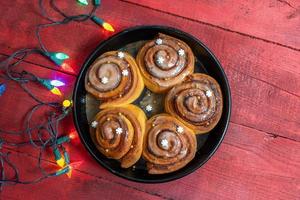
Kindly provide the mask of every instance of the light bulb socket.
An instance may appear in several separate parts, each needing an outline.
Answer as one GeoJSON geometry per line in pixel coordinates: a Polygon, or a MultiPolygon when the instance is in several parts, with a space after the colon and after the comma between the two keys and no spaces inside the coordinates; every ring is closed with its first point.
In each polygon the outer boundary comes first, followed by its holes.
{"type": "Polygon", "coordinates": [[[102,26],[104,22],[104,20],[94,15],[91,17],[91,20],[98,25],[102,26]]]}
{"type": "Polygon", "coordinates": [[[95,6],[99,6],[101,4],[101,0],[94,0],[94,4],[95,6]]]}
{"type": "Polygon", "coordinates": [[[58,148],[56,146],[53,150],[53,153],[56,161],[61,159],[62,157],[62,156],[58,148]]]}
{"type": "Polygon", "coordinates": [[[59,138],[58,137],[56,144],[59,145],[64,144],[62,143],[70,142],[70,140],[69,136],[63,136],[59,138]]]}

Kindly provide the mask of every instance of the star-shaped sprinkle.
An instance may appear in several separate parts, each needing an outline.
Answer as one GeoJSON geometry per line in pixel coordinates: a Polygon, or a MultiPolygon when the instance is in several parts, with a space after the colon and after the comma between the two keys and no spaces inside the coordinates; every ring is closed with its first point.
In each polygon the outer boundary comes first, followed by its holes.
{"type": "Polygon", "coordinates": [[[93,121],[91,124],[92,127],[95,128],[97,127],[98,123],[97,121],[93,121]]]}
{"type": "Polygon", "coordinates": [[[147,105],[146,108],[145,108],[147,112],[151,112],[153,108],[151,105],[147,105]]]}
{"type": "Polygon", "coordinates": [[[166,60],[162,57],[158,57],[157,62],[160,64],[164,64],[162,63],[166,60]]]}
{"type": "Polygon", "coordinates": [[[207,92],[206,90],[206,95],[207,97],[211,97],[212,95],[212,93],[209,89],[207,92]]]}
{"type": "Polygon", "coordinates": [[[103,84],[107,84],[108,82],[108,78],[104,76],[104,77],[101,78],[101,83],[103,84]]]}
{"type": "Polygon", "coordinates": [[[161,45],[163,42],[163,40],[159,38],[158,38],[155,43],[158,45],[161,45]]]}
{"type": "Polygon", "coordinates": [[[117,132],[115,133],[119,135],[123,133],[123,129],[120,127],[118,127],[115,131],[117,132]]]}
{"type": "Polygon", "coordinates": [[[126,55],[122,52],[118,52],[117,55],[119,58],[123,59],[125,56],[126,55]]]}
{"type": "Polygon", "coordinates": [[[124,76],[128,76],[129,73],[127,69],[123,69],[125,70],[122,70],[122,75],[124,76]]]}
{"type": "Polygon", "coordinates": [[[182,126],[177,126],[176,130],[177,130],[178,133],[183,133],[184,130],[182,126]]]}
{"type": "Polygon", "coordinates": [[[162,147],[167,148],[168,148],[168,140],[167,139],[163,139],[162,141],[161,139],[161,143],[162,147]]]}
{"type": "Polygon", "coordinates": [[[180,49],[179,48],[178,53],[180,56],[184,56],[185,55],[185,51],[182,49],[180,49]]]}
{"type": "Polygon", "coordinates": [[[86,103],[86,101],[85,97],[82,97],[80,100],[80,101],[82,104],[86,103]]]}

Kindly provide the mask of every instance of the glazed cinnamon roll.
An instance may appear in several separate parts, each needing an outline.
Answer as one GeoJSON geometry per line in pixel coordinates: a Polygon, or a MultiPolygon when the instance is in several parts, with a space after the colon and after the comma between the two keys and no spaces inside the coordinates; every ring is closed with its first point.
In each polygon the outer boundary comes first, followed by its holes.
{"type": "Polygon", "coordinates": [[[110,158],[118,160],[121,162],[121,167],[126,168],[130,167],[136,163],[139,159],[142,153],[142,148],[143,140],[145,129],[146,117],[143,111],[139,108],[133,105],[125,105],[127,106],[107,108],[101,111],[96,115],[95,120],[91,124],[91,129],[90,131],[91,137],[98,150],[104,155],[110,158]]]}
{"type": "Polygon", "coordinates": [[[128,104],[134,101],[141,93],[144,87],[143,81],[136,63],[133,57],[128,54],[124,52],[110,51],[112,52],[107,52],[100,56],[90,67],[86,75],[85,80],[85,86],[86,90],[98,99],[102,101],[100,108],[104,108],[110,106],[123,105],[128,104]]]}
{"type": "Polygon", "coordinates": [[[177,170],[183,167],[187,164],[194,158],[197,149],[197,144],[196,137],[192,130],[191,130],[178,120],[175,118],[167,114],[160,114],[153,117],[147,121],[146,126],[146,131],[144,139],[143,157],[147,162],[147,169],[150,174],[163,174],[172,172],[177,170]]]}
{"type": "Polygon", "coordinates": [[[223,104],[222,92],[219,85],[215,79],[205,74],[196,73],[189,76],[182,84],[178,84],[169,91],[165,99],[165,110],[169,113],[177,118],[187,126],[193,130],[197,133],[204,133],[208,132],[214,128],[220,119],[222,114],[223,104]]]}
{"type": "Polygon", "coordinates": [[[189,74],[193,73],[194,67],[194,56],[192,51],[188,45],[184,42],[180,40],[163,34],[159,34],[157,38],[146,43],[139,51],[137,57],[137,63],[140,68],[145,84],[151,91],[159,93],[165,92],[173,86],[181,82],[189,74]]]}

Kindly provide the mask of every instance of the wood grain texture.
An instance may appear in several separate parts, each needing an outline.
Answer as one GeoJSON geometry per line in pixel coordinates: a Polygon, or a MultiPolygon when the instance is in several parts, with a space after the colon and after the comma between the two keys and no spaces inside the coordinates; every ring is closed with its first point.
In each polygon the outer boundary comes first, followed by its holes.
{"type": "MultiPolygon", "coordinates": [[[[125,199],[138,199],[140,198],[150,200],[163,199],[158,196],[143,192],[125,185],[115,183],[111,181],[91,175],[87,173],[74,170],[71,179],[67,178],[67,176],[53,177],[36,184],[24,185],[21,184],[13,186],[6,186],[4,191],[0,193],[0,199],[17,199],[26,199],[30,200],[39,199],[46,199],[50,200],[55,199],[67,200],[71,199],[75,200],[84,199],[89,199],[94,200],[105,199],[109,200],[114,199],[123,199],[125,194],[125,199]]],[[[41,175],[36,173],[38,170],[36,167],[37,160],[24,153],[12,153],[10,159],[17,165],[22,166],[20,172],[22,180],[33,180],[41,175]]],[[[47,170],[52,171],[58,170],[55,164],[47,162],[47,170]]]]}
{"type": "MultiPolygon", "coordinates": [[[[300,65],[300,52],[240,35],[181,18],[128,3],[115,0],[110,1],[104,1],[99,13],[105,18],[110,20],[115,26],[118,31],[131,26],[145,24],[159,24],[177,27],[192,34],[201,40],[214,52],[221,62],[224,67],[230,81],[233,93],[239,93],[233,97],[234,101],[233,106],[233,121],[256,129],[294,139],[300,141],[299,133],[300,125],[297,119],[300,118],[299,108],[300,104],[300,65]],[[115,12],[110,12],[113,7],[115,12]]],[[[84,57],[89,54],[92,50],[104,36],[97,32],[97,36],[95,36],[95,25],[87,22],[80,28],[75,24],[71,24],[65,27],[62,27],[55,31],[56,36],[52,34],[53,30],[46,31],[48,37],[44,37],[45,43],[49,44],[49,48],[61,49],[66,51],[79,66],[84,62],[84,57]],[[53,42],[53,38],[60,38],[60,42],[53,42]],[[82,37],[81,31],[88,35],[82,37]],[[59,34],[61,31],[65,31],[63,35],[59,34]],[[92,42],[86,42],[87,38],[92,42]]],[[[15,49],[23,45],[33,45],[32,34],[25,31],[18,32],[12,27],[6,31],[3,37],[3,41],[0,45],[5,54],[11,51],[8,47],[13,45],[15,49]],[[17,41],[7,39],[15,36],[17,41]],[[23,39],[25,41],[18,41],[19,37],[23,39]]],[[[17,5],[25,7],[28,12],[24,12],[25,18],[37,18],[35,3],[23,4],[17,5]]],[[[24,30],[32,30],[34,22],[24,22],[24,30]]],[[[49,62],[34,58],[34,62],[45,66],[49,66],[49,62]]],[[[11,22],[6,26],[11,26],[12,20],[4,18],[1,22],[4,23],[11,22]]],[[[11,10],[10,3],[5,2],[3,7],[11,10]]],[[[22,17],[16,13],[13,19],[17,20],[22,17]]],[[[78,72],[80,67],[75,67],[78,72]]]]}
{"type": "MultiPolygon", "coordinates": [[[[50,199],[81,199],[85,198],[98,199],[167,199],[300,199],[300,149],[299,145],[300,137],[299,111],[300,107],[300,52],[289,48],[239,34],[213,26],[184,18],[176,17],[180,12],[172,15],[126,2],[113,0],[104,2],[98,14],[113,23],[118,31],[134,25],[155,24],[174,26],[192,34],[204,42],[216,55],[224,67],[231,85],[233,102],[233,112],[230,127],[223,143],[215,155],[204,167],[184,178],[170,183],[150,185],[130,182],[117,177],[111,174],[96,163],[84,148],[78,139],[66,147],[70,150],[71,162],[83,161],[82,165],[76,168],[73,178],[59,177],[34,185],[6,187],[0,195],[0,199],[19,199],[25,196],[29,199],[36,199],[46,195],[50,199]]],[[[40,20],[35,2],[26,2],[22,0],[15,1],[1,1],[0,8],[3,17],[0,20],[0,25],[7,28],[0,32],[0,53],[8,54],[17,49],[36,45],[33,34],[34,24],[46,21],[40,20]],[[17,11],[22,10],[22,15],[17,11]]],[[[81,26],[75,23],[53,30],[49,29],[43,33],[44,40],[50,49],[64,51],[71,55],[73,62],[80,66],[83,62],[85,57],[95,48],[102,39],[109,36],[102,34],[99,28],[90,22],[86,22],[81,26]]],[[[0,100],[2,107],[0,117],[0,127],[12,130],[20,128],[23,116],[34,102],[26,97],[22,91],[16,84],[12,83],[0,100]]],[[[43,77],[61,77],[69,84],[61,90],[70,98],[75,77],[53,70],[58,70],[49,62],[39,58],[32,57],[28,60],[37,64],[22,64],[24,68],[43,77]],[[54,68],[50,70],[45,67],[54,68]]],[[[13,157],[14,161],[21,165],[34,163],[37,155],[29,146],[10,150],[16,152],[13,157]]],[[[41,87],[32,86],[33,91],[44,99],[59,100],[41,87]]],[[[70,117],[60,129],[64,134],[74,128],[70,117]]],[[[36,170],[29,167],[22,174],[26,178],[32,177],[36,170]]],[[[58,2],[62,7],[66,9],[71,0],[58,2]]],[[[287,31],[286,39],[287,43],[294,37],[291,32],[287,31]]],[[[83,11],[83,7],[76,7],[72,12],[83,11]]],[[[45,162],[54,160],[48,155],[45,162]]],[[[17,142],[27,138],[18,138],[17,142]]],[[[79,66],[75,71],[81,70],[79,66]]],[[[247,5],[250,3],[242,1],[247,5]]],[[[221,5],[225,4],[222,0],[221,5]]]]}
{"type": "MultiPolygon", "coordinates": [[[[74,144],[70,149],[71,161],[83,160],[83,164],[76,168],[73,178],[57,177],[58,181],[51,182],[47,180],[38,186],[47,183],[57,191],[55,184],[60,183],[64,184],[68,189],[68,184],[73,184],[74,178],[76,182],[83,177],[82,173],[89,175],[94,178],[88,180],[94,183],[95,181],[100,185],[104,184],[101,180],[105,182],[109,182],[107,190],[113,190],[115,185],[121,185],[129,187],[134,190],[144,191],[145,195],[151,194],[157,197],[170,199],[204,199],[297,199],[300,195],[300,174],[299,170],[300,164],[300,154],[299,143],[291,140],[279,137],[275,138],[271,135],[266,134],[253,129],[231,123],[230,128],[224,142],[213,158],[202,168],[190,175],[179,180],[168,183],[160,184],[143,184],[130,182],[113,175],[98,165],[87,153],[80,143],[74,144]]],[[[76,190],[79,195],[84,194],[86,187],[82,185],[81,187],[77,185],[76,190]]],[[[70,195],[75,192],[74,188],[64,192],[66,196],[70,195]]],[[[118,193],[122,193],[124,198],[130,196],[121,188],[118,193]]],[[[40,190],[36,195],[43,195],[48,193],[48,190],[40,190]]],[[[19,153],[19,158],[24,157],[24,153],[19,153]]],[[[17,188],[17,189],[25,192],[26,188],[17,188]]],[[[24,152],[21,147],[18,152],[24,152]]],[[[79,184],[88,184],[86,181],[79,184]]],[[[99,189],[98,193],[104,192],[99,189]]],[[[5,190],[2,194],[7,194],[5,190]]],[[[31,172],[35,172],[32,168],[31,172]]],[[[20,161],[16,160],[17,164],[20,161]]],[[[92,193],[91,197],[95,196],[92,193]]],[[[25,174],[30,173],[26,171],[25,174]]]]}
{"type": "Polygon", "coordinates": [[[299,33],[300,27],[300,2],[296,0],[285,1],[281,0],[272,0],[262,1],[258,0],[250,1],[228,0],[224,1],[208,1],[188,0],[176,1],[176,3],[171,0],[160,1],[144,0],[124,0],[147,7],[190,19],[216,27],[235,33],[258,39],[264,40],[291,48],[300,50],[300,37],[299,33]]]}

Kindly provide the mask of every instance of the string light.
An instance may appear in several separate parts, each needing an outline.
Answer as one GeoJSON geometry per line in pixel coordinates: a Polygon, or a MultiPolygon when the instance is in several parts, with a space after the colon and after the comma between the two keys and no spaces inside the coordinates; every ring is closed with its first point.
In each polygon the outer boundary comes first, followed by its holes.
{"type": "Polygon", "coordinates": [[[70,57],[66,54],[61,52],[44,52],[45,55],[53,62],[58,66],[60,66],[64,71],[68,71],[69,72],[74,73],[74,71],[66,61],[70,57]]]}
{"type": "Polygon", "coordinates": [[[87,4],[88,6],[88,1],[86,0],[77,0],[77,2],[81,4],[86,6],[87,4]]]}
{"type": "Polygon", "coordinates": [[[53,153],[55,158],[55,160],[58,166],[63,167],[65,166],[65,161],[60,152],[58,148],[57,147],[53,149],[53,153]]]}
{"type": "Polygon", "coordinates": [[[70,166],[67,166],[57,171],[54,175],[55,176],[59,176],[65,174],[67,174],[70,170],[70,166]]]}
{"type": "Polygon", "coordinates": [[[56,87],[51,84],[51,80],[38,78],[38,80],[37,78],[38,82],[48,89],[52,93],[56,95],[59,95],[60,97],[61,93],[60,90],[56,87]]]}
{"type": "Polygon", "coordinates": [[[68,60],[69,58],[69,56],[67,54],[60,52],[46,52],[45,55],[49,57],[55,64],[61,66],[67,58],[68,60]]]}
{"type": "Polygon", "coordinates": [[[3,83],[1,84],[0,85],[0,96],[2,96],[6,89],[6,85],[3,83]]]}
{"type": "MultiPolygon", "coordinates": [[[[30,55],[41,54],[66,71],[74,73],[73,67],[70,67],[69,56],[62,52],[49,52],[41,40],[40,31],[45,28],[58,25],[67,24],[71,22],[81,22],[89,20],[95,14],[97,9],[100,4],[101,0],[94,0],[94,6],[87,14],[68,15],[58,7],[54,1],[50,1],[51,8],[59,15],[63,18],[58,20],[49,16],[45,9],[43,1],[39,0],[39,5],[42,16],[49,22],[37,25],[35,31],[39,46],[35,48],[27,48],[21,49],[13,53],[7,58],[0,62],[1,67],[0,70],[4,72],[4,78],[14,81],[19,84],[30,97],[38,103],[33,108],[29,110],[29,115],[24,118],[28,128],[18,131],[12,131],[0,130],[0,133],[7,134],[12,133],[18,135],[28,134],[30,136],[29,141],[18,143],[8,142],[3,139],[0,140],[0,150],[2,144],[13,145],[11,146],[27,145],[31,145],[43,152],[47,151],[50,147],[52,150],[57,164],[62,169],[52,172],[48,172],[43,167],[41,162],[38,162],[38,168],[44,175],[33,180],[25,181],[20,180],[19,175],[19,171],[16,165],[9,160],[8,154],[0,152],[0,165],[2,177],[0,179],[0,191],[3,185],[14,183],[20,183],[27,184],[39,182],[49,177],[66,174],[71,177],[73,166],[74,163],[70,163],[70,159],[69,155],[63,146],[64,144],[77,136],[76,132],[72,132],[69,134],[61,137],[57,128],[59,122],[66,117],[69,112],[72,105],[71,99],[63,103],[62,107],[60,102],[44,102],[32,93],[29,88],[27,88],[26,83],[31,82],[38,82],[49,90],[54,94],[61,95],[60,89],[56,88],[65,85],[62,81],[56,80],[42,79],[27,71],[19,72],[13,68],[21,63],[30,55]],[[47,107],[53,109],[53,113],[52,111],[46,114],[47,118],[47,124],[42,123],[35,127],[31,127],[31,117],[38,109],[47,107]],[[13,169],[11,171],[15,173],[13,178],[5,177],[5,168],[9,168],[13,169]],[[60,152],[61,148],[63,151],[63,156],[60,152]],[[12,62],[17,58],[18,62],[12,62]],[[47,136],[42,133],[48,132],[47,136]],[[39,140],[34,140],[35,136],[39,140]],[[31,131],[34,129],[39,131],[31,131]]],[[[100,19],[97,21],[105,30],[114,31],[113,27],[108,23],[100,19]]],[[[0,82],[0,96],[6,91],[6,84],[0,82]]],[[[84,4],[88,4],[89,0],[77,0],[84,4]]],[[[38,159],[41,160],[42,154],[41,152],[38,159]]]]}
{"type": "Polygon", "coordinates": [[[63,136],[59,138],[58,138],[56,142],[57,145],[60,145],[67,142],[70,142],[70,137],[68,136],[63,136]]]}
{"type": "Polygon", "coordinates": [[[102,19],[101,19],[98,17],[94,15],[94,16],[91,17],[91,20],[97,24],[101,26],[106,30],[112,32],[114,32],[115,31],[111,24],[110,24],[106,22],[102,19]]]}
{"type": "Polygon", "coordinates": [[[64,108],[67,108],[71,106],[72,105],[72,101],[67,99],[65,100],[64,100],[62,104],[64,108]]]}

